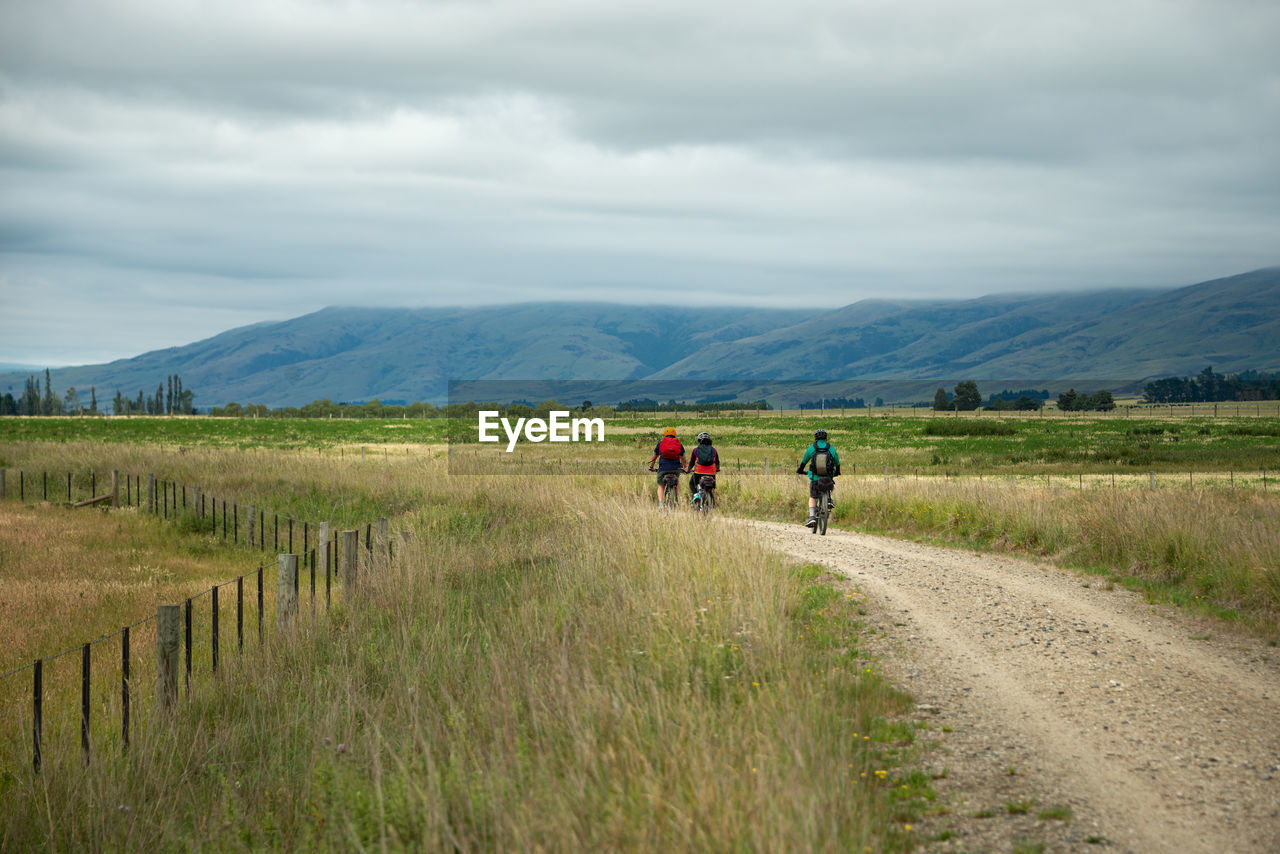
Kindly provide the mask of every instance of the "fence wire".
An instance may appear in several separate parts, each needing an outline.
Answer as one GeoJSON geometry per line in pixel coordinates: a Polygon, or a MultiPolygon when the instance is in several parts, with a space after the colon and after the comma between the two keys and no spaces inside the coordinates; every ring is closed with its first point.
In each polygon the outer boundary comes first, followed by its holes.
{"type": "MultiPolygon", "coordinates": [[[[99,751],[125,749],[133,736],[156,714],[158,689],[158,620],[154,613],[116,631],[12,669],[0,675],[0,763],[36,768],[37,748],[42,759],[84,751],[87,759],[99,751]],[[38,736],[36,673],[40,678],[38,736]],[[87,674],[83,665],[86,648],[90,659],[87,674]]],[[[338,528],[332,529],[327,548],[318,541],[319,526],[256,508],[252,527],[247,506],[217,498],[202,490],[157,477],[153,495],[147,496],[144,476],[121,472],[119,483],[120,504],[147,510],[161,520],[176,520],[195,514],[198,529],[233,544],[263,550],[283,546],[300,550],[295,588],[299,613],[321,613],[329,606],[331,583],[336,577],[338,528]]],[[[180,696],[190,694],[201,680],[234,667],[244,656],[258,652],[270,637],[277,606],[277,563],[267,560],[254,571],[200,590],[180,603],[180,653],[178,683],[180,696]]],[[[16,488],[7,483],[4,497],[34,499],[33,484],[42,499],[76,503],[78,486],[85,500],[101,497],[94,494],[110,477],[99,479],[95,473],[41,473],[38,481],[19,469],[16,488]]],[[[370,548],[371,525],[355,526],[358,541],[362,526],[370,548]]]]}

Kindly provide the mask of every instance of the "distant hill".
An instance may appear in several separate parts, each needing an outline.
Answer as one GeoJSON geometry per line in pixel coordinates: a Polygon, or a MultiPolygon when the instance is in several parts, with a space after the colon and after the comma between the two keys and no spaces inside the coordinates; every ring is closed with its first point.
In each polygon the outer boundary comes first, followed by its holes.
{"type": "MultiPolygon", "coordinates": [[[[449,379],[630,379],[647,377],[689,352],[718,341],[748,337],[804,319],[805,312],[747,308],[700,309],[583,304],[537,303],[473,309],[397,309],[329,308],[291,320],[241,327],[189,345],[156,351],[102,365],[57,369],[51,372],[55,390],[96,388],[100,407],[108,407],[117,388],[126,396],[151,395],[168,374],[178,373],[202,410],[234,400],[286,407],[326,398],[336,401],[443,401],[449,379]]],[[[27,373],[0,374],[0,391],[22,392],[27,373]]]]}
{"type": "MultiPolygon", "coordinates": [[[[96,387],[100,406],[108,406],[117,388],[127,396],[150,395],[169,373],[179,373],[201,409],[235,400],[283,407],[326,398],[336,401],[443,401],[448,379],[746,379],[757,383],[818,378],[835,388],[853,388],[864,380],[911,380],[942,383],[959,379],[1072,378],[1144,379],[1197,372],[1207,365],[1222,373],[1247,369],[1280,370],[1280,268],[1271,268],[1172,290],[1113,290],[1072,294],[987,296],[979,299],[919,301],[869,300],[825,311],[739,308],[700,309],[572,303],[536,303],[473,309],[327,309],[295,319],[238,328],[206,340],[106,364],[52,370],[55,389],[96,387]]],[[[0,390],[20,394],[27,372],[0,373],[0,390]]]]}
{"type": "Polygon", "coordinates": [[[757,336],[710,346],[665,368],[659,375],[725,378],[796,379],[823,376],[871,379],[946,377],[995,378],[1038,377],[1148,378],[1178,373],[1193,373],[1210,364],[1221,373],[1251,368],[1274,370],[1280,365],[1280,268],[1272,268],[1169,291],[1115,290],[1065,295],[1002,295],[962,301],[919,303],[862,302],[757,336]]]}

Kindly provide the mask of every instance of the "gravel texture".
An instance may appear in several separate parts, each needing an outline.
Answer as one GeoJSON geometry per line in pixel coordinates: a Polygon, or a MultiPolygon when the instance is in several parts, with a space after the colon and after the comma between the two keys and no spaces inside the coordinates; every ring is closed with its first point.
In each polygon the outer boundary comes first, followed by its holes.
{"type": "Polygon", "coordinates": [[[821,538],[799,524],[748,522],[758,535],[785,554],[845,576],[867,597],[868,620],[879,629],[878,665],[917,698],[916,716],[930,724],[922,760],[936,772],[939,810],[912,828],[928,849],[946,851],[1046,850],[1053,851],[1216,852],[1280,852],[1280,650],[1174,608],[1150,605],[1140,596],[1050,565],[833,530],[821,538]]]}

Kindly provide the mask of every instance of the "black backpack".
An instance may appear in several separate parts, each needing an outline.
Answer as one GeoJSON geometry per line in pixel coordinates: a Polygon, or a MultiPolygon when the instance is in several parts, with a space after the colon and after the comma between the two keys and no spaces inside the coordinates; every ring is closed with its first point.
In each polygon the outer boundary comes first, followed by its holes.
{"type": "Polygon", "coordinates": [[[820,477],[830,477],[834,475],[836,465],[834,457],[831,452],[831,447],[829,444],[823,449],[816,449],[810,461],[811,471],[820,477]]]}
{"type": "Polygon", "coordinates": [[[696,462],[702,465],[706,466],[713,465],[715,458],[715,451],[713,446],[709,445],[698,445],[694,451],[696,462]]]}

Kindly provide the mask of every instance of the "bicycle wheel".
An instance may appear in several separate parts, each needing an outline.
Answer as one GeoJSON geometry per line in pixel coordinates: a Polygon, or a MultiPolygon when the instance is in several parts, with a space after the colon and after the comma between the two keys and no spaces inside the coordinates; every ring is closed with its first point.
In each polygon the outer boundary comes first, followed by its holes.
{"type": "Polygon", "coordinates": [[[664,506],[674,510],[678,505],[678,477],[669,477],[664,480],[665,493],[664,500],[664,506]]]}
{"type": "Polygon", "coordinates": [[[818,534],[825,536],[826,533],[830,512],[828,504],[829,493],[823,493],[820,497],[820,508],[818,518],[818,534]]]}

